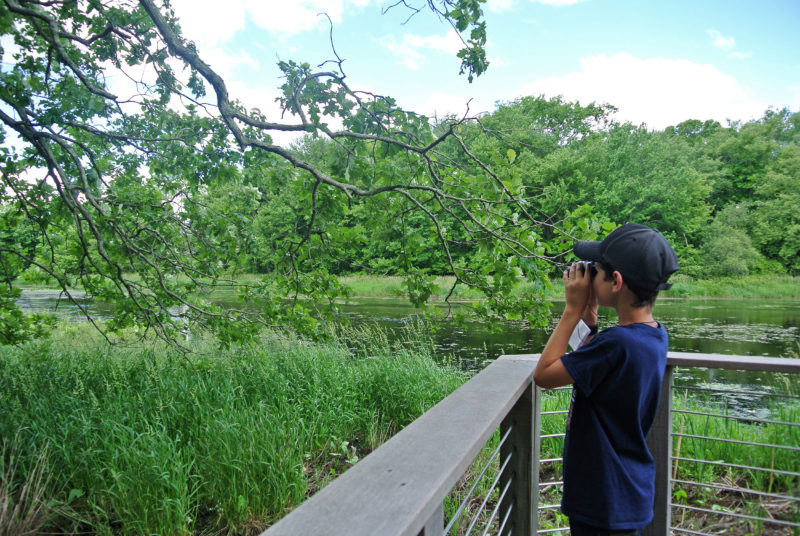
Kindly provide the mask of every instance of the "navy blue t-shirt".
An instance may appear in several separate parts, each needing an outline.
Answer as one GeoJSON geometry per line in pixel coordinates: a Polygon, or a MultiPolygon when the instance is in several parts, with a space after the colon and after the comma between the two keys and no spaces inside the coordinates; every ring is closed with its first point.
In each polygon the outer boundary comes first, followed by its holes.
{"type": "Polygon", "coordinates": [[[645,324],[629,324],[600,331],[588,344],[560,358],[574,381],[564,449],[564,490],[561,509],[567,516],[597,527],[620,530],[641,528],[649,523],[653,514],[655,468],[653,458],[646,445],[646,436],[654,419],[665,369],[668,340],[666,330],[659,324],[658,328],[645,324]]]}

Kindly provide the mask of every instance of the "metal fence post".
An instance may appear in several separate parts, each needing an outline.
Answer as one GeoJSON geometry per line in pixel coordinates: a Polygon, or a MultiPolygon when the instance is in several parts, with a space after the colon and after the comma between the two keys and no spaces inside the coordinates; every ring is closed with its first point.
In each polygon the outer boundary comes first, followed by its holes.
{"type": "Polygon", "coordinates": [[[671,467],[672,445],[672,388],[673,366],[667,366],[662,385],[660,398],[657,413],[652,427],[647,438],[648,446],[654,458],[656,466],[656,476],[653,520],[643,531],[643,536],[668,536],[670,532],[671,518],[671,467]]]}
{"type": "Polygon", "coordinates": [[[501,422],[501,437],[511,428],[509,436],[501,448],[500,454],[501,464],[511,455],[511,460],[502,477],[499,488],[503,489],[511,478],[509,491],[501,502],[499,520],[507,520],[501,534],[528,535],[537,533],[537,524],[539,466],[540,390],[531,382],[505,419],[501,422]]]}

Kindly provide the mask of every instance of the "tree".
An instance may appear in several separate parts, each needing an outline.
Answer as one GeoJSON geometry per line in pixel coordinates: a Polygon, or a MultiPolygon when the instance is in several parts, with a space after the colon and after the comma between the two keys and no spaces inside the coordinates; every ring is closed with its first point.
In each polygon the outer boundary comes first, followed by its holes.
{"type": "Polygon", "coordinates": [[[765,255],[780,262],[792,274],[800,273],[800,218],[797,211],[800,206],[800,145],[792,144],[784,147],[777,151],[774,161],[769,165],[761,183],[755,186],[757,198],[751,218],[754,241],[765,255]]]}
{"type": "Polygon", "coordinates": [[[719,211],[704,233],[702,248],[706,276],[714,277],[721,276],[739,276],[746,275],[757,267],[762,258],[753,245],[750,236],[747,232],[748,221],[750,216],[748,207],[732,204],[719,211]]]}
{"type": "Polygon", "coordinates": [[[576,143],[552,153],[542,160],[536,168],[534,181],[551,191],[550,202],[561,206],[572,207],[584,204],[592,205],[600,217],[621,223],[630,221],[651,225],[673,238],[673,242],[688,242],[700,231],[708,216],[707,197],[710,189],[704,177],[689,165],[685,140],[660,132],[653,132],[627,125],[612,125],[608,130],[597,132],[576,143]]]}
{"type": "MultiPolygon", "coordinates": [[[[245,110],[230,93],[225,81],[206,63],[193,43],[185,40],[168,2],[158,6],[154,0],[27,0],[5,0],[0,6],[0,26],[16,45],[12,67],[0,73],[0,122],[10,142],[3,150],[3,187],[14,192],[14,209],[36,228],[37,255],[18,245],[3,243],[0,255],[34,267],[54,279],[70,299],[75,284],[96,299],[114,302],[117,313],[107,328],[117,331],[138,323],[165,340],[177,342],[184,329],[211,329],[223,344],[249,337],[260,326],[290,321],[303,332],[313,333],[318,325],[306,302],[325,312],[335,310],[335,297],[345,292],[328,270],[313,263],[312,256],[334,247],[334,236],[345,228],[332,220],[364,200],[381,204],[381,215],[415,212],[424,215],[456,283],[479,287],[489,300],[478,308],[489,316],[509,315],[542,321],[543,293],[514,301],[507,296],[514,280],[523,274],[537,279],[560,254],[557,250],[572,238],[551,219],[532,211],[528,193],[503,180],[491,162],[483,162],[468,150],[461,132],[475,120],[467,116],[432,125],[426,117],[400,109],[392,98],[350,88],[339,56],[316,69],[305,63],[283,60],[279,65],[285,76],[281,103],[289,120],[276,122],[257,110],[245,110]],[[238,287],[243,294],[264,304],[260,312],[221,308],[205,302],[196,290],[236,283],[226,277],[226,263],[243,239],[247,248],[271,253],[257,260],[270,270],[262,283],[238,287]],[[287,130],[327,138],[337,145],[345,173],[335,176],[291,148],[274,144],[270,134],[287,130]],[[288,233],[267,243],[249,245],[246,212],[259,203],[271,203],[279,197],[296,201],[285,215],[288,233]],[[56,252],[53,217],[69,222],[70,262],[56,252]],[[463,240],[476,244],[486,269],[478,270],[452,254],[463,240]],[[244,203],[224,203],[224,192],[236,190],[255,197],[244,203]],[[108,83],[111,74],[130,80],[130,97],[108,83]],[[544,228],[559,241],[554,246],[540,239],[544,228]],[[344,127],[331,129],[334,118],[344,127]],[[254,168],[263,174],[254,182],[254,168]]],[[[479,0],[429,0],[423,5],[463,34],[462,71],[471,79],[485,71],[485,29],[479,0]]],[[[411,294],[424,297],[429,280],[412,267],[408,283],[411,294]]]]}

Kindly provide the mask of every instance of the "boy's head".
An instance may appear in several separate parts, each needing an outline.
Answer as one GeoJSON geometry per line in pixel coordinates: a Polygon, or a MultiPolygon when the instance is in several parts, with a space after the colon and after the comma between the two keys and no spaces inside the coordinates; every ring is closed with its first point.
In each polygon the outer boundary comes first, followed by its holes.
{"type": "Polygon", "coordinates": [[[607,267],[622,273],[623,280],[639,299],[639,305],[651,305],[659,291],[669,289],[672,285],[666,281],[679,267],[676,254],[664,236],[656,230],[640,224],[627,223],[614,230],[602,242],[588,241],[578,242],[574,247],[574,252],[580,259],[602,263],[608,273],[607,267]]]}

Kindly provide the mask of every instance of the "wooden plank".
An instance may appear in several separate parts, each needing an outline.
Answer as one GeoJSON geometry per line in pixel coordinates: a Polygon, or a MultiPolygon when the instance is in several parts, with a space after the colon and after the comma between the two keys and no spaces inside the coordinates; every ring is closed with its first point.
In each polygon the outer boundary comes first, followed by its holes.
{"type": "Polygon", "coordinates": [[[669,352],[667,361],[669,365],[685,367],[717,368],[728,369],[775,372],[800,373],[800,359],[756,356],[747,356],[674,352],[669,352]]]}
{"type": "Polygon", "coordinates": [[[670,536],[671,512],[670,506],[671,498],[671,467],[672,445],[672,389],[673,367],[668,365],[663,380],[656,417],[647,437],[648,447],[655,460],[656,474],[653,521],[643,530],[643,536],[670,536]]]}
{"type": "Polygon", "coordinates": [[[449,396],[265,532],[263,536],[298,535],[418,535],[441,507],[445,497],[463,474],[515,403],[531,384],[536,358],[501,359],[497,360],[449,396]]]}

